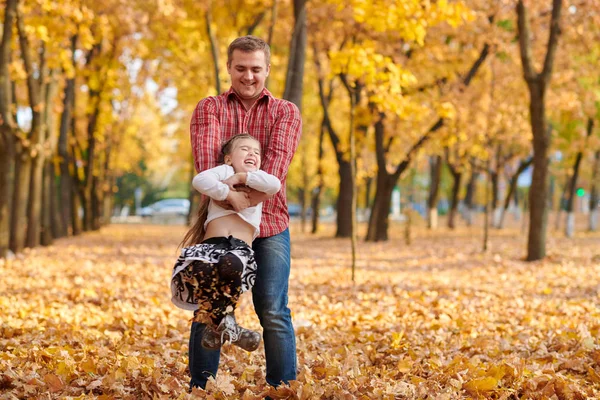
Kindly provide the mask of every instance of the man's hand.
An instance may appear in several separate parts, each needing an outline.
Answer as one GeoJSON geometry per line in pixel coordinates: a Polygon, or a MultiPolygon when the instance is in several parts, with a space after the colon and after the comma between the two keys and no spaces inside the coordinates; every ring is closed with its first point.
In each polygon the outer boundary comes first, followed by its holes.
{"type": "Polygon", "coordinates": [[[273,197],[273,195],[269,195],[263,192],[258,191],[253,189],[249,189],[251,190],[247,193],[246,193],[250,206],[255,206],[273,197]]]}
{"type": "Polygon", "coordinates": [[[226,200],[231,206],[231,208],[237,212],[239,212],[251,206],[249,198],[247,193],[240,191],[230,190],[226,200]]]}

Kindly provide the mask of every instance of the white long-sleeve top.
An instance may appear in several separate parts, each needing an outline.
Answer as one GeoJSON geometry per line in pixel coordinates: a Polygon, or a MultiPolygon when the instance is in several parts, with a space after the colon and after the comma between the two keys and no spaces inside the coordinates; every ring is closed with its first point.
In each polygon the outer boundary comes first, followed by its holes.
{"type": "MultiPolygon", "coordinates": [[[[237,214],[245,221],[255,228],[253,240],[260,234],[260,225],[262,214],[262,202],[253,207],[249,207],[239,212],[222,208],[212,200],[222,201],[226,199],[230,190],[229,186],[221,182],[235,174],[233,167],[224,164],[204,171],[196,175],[193,179],[192,183],[193,187],[201,193],[211,198],[208,209],[208,216],[204,226],[206,228],[209,222],[217,218],[232,214],[237,214]]],[[[251,188],[270,195],[277,193],[281,187],[281,182],[277,177],[260,170],[252,172],[247,172],[246,185],[251,188]]]]}

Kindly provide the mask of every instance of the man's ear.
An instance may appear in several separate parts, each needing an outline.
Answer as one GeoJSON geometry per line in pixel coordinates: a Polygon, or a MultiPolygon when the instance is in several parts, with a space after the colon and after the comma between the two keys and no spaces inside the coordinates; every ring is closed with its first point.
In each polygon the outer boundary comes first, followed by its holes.
{"type": "Polygon", "coordinates": [[[269,63],[267,66],[266,73],[266,77],[268,77],[270,72],[271,66],[269,63]]]}

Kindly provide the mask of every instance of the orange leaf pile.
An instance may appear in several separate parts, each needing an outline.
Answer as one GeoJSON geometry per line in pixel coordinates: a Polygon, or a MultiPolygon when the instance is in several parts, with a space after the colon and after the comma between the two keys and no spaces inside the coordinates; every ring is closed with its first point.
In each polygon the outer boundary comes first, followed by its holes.
{"type": "MultiPolygon", "coordinates": [[[[512,399],[583,399],[600,397],[600,313],[599,309],[600,235],[581,233],[573,240],[549,237],[550,254],[544,262],[526,263],[521,260],[526,238],[516,231],[493,232],[490,253],[482,254],[479,231],[466,229],[451,233],[443,230],[433,233],[418,230],[410,248],[397,238],[385,243],[360,243],[356,283],[350,282],[350,241],[302,234],[295,228],[292,237],[292,267],[289,302],[296,328],[299,372],[298,380],[277,389],[266,386],[263,346],[253,354],[225,344],[218,375],[205,390],[188,391],[187,358],[190,314],[171,305],[168,281],[184,227],[112,225],[99,232],[57,241],[53,246],[28,250],[14,259],[0,261],[0,399],[42,398],[151,399],[260,399],[267,395],[275,399],[512,399]]],[[[260,330],[249,295],[244,295],[237,313],[240,325],[260,330]]]]}

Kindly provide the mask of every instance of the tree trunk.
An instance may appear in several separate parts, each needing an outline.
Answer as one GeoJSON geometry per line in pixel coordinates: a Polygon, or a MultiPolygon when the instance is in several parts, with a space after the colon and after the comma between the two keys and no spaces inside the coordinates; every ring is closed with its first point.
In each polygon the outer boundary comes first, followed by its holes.
{"type": "Polygon", "coordinates": [[[307,38],[306,15],[306,0],[293,0],[295,23],[293,34],[291,40],[285,87],[283,98],[292,102],[302,111],[302,101],[303,87],[304,69],[307,38]]]}
{"type": "Polygon", "coordinates": [[[548,212],[548,172],[549,160],[548,155],[551,139],[551,127],[547,124],[545,112],[545,95],[547,86],[550,80],[560,32],[560,19],[562,4],[562,0],[553,0],[553,4],[550,25],[550,32],[542,71],[538,73],[534,71],[530,39],[531,33],[526,7],[524,5],[523,0],[519,0],[516,7],[520,55],[525,80],[529,89],[530,99],[530,117],[533,136],[533,174],[529,197],[530,222],[527,251],[527,261],[539,260],[545,257],[546,251],[547,220],[548,212]]]}
{"type": "Polygon", "coordinates": [[[323,155],[324,151],[323,146],[324,139],[325,129],[324,121],[322,121],[320,130],[318,147],[317,174],[318,184],[313,193],[311,205],[313,211],[312,218],[312,226],[311,233],[316,234],[318,231],[319,225],[320,205],[321,201],[321,197],[324,186],[323,159],[323,155]]]}
{"type": "MultiPolygon", "coordinates": [[[[63,108],[60,123],[58,145],[58,154],[60,158],[60,190],[59,192],[62,229],[59,236],[68,236],[72,233],[73,219],[72,221],[73,207],[72,200],[73,182],[69,166],[73,164],[69,150],[68,141],[69,128],[72,126],[73,112],[75,104],[75,77],[67,78],[64,91],[63,108]]],[[[71,40],[71,46],[72,56],[74,58],[77,40],[77,35],[74,35],[71,40]]],[[[73,64],[76,61],[72,60],[73,64]]]]}
{"type": "Polygon", "coordinates": [[[428,199],[428,229],[437,229],[438,225],[438,216],[437,207],[439,196],[441,177],[442,161],[442,157],[440,155],[430,158],[430,174],[431,178],[430,183],[430,187],[428,199]]]}
{"type": "Polygon", "coordinates": [[[350,238],[352,233],[352,176],[351,165],[349,161],[342,160],[338,160],[339,168],[339,178],[340,176],[339,190],[337,202],[337,215],[336,219],[337,225],[337,229],[335,237],[340,238],[350,238]]]}
{"type": "Polygon", "coordinates": [[[319,73],[318,83],[319,91],[319,96],[323,112],[323,124],[328,134],[335,152],[338,165],[339,183],[338,196],[336,204],[336,220],[337,228],[335,237],[340,238],[350,238],[352,226],[352,210],[351,206],[352,198],[352,174],[350,162],[345,159],[345,155],[340,148],[340,139],[333,126],[330,119],[328,109],[332,92],[331,87],[329,92],[326,96],[324,85],[324,80],[322,76],[322,70],[318,55],[316,48],[314,51],[315,55],[314,59],[316,68],[319,73]]]}
{"type": "Polygon", "coordinates": [[[517,187],[518,179],[523,172],[531,165],[533,160],[530,156],[527,160],[521,161],[517,170],[514,175],[512,175],[510,179],[509,184],[508,192],[505,198],[504,204],[497,228],[502,229],[504,225],[504,221],[505,215],[510,205],[510,202],[514,195],[515,205],[517,205],[517,187]]]}
{"type": "Polygon", "coordinates": [[[54,191],[53,189],[54,183],[52,180],[53,176],[52,172],[53,166],[50,162],[45,162],[44,165],[43,175],[42,196],[41,207],[40,242],[44,247],[52,244],[53,239],[52,224],[52,220],[55,202],[53,200],[54,191]]]}
{"type": "Polygon", "coordinates": [[[48,179],[50,186],[49,192],[50,208],[50,223],[51,235],[53,239],[63,237],[66,229],[63,225],[62,214],[62,208],[59,202],[60,191],[59,180],[57,177],[54,164],[51,160],[46,160],[46,174],[48,174],[48,179]]]}
{"type": "MultiPolygon", "coordinates": [[[[489,230],[490,200],[490,195],[492,179],[493,174],[488,173],[488,178],[486,179],[485,190],[485,195],[484,218],[484,230],[482,251],[487,252],[489,248],[489,230]]],[[[488,158],[487,165],[487,170],[490,171],[490,161],[488,158]]]]}
{"type": "Polygon", "coordinates": [[[534,134],[533,141],[533,175],[531,179],[531,187],[529,193],[529,235],[527,245],[527,261],[540,260],[546,256],[546,239],[548,219],[548,166],[550,162],[548,155],[550,144],[551,127],[547,126],[544,108],[544,93],[540,90],[533,90],[532,94],[530,110],[531,114],[531,123],[534,134]]]}
{"type": "Polygon", "coordinates": [[[490,170],[489,176],[490,174],[491,192],[490,206],[491,216],[491,225],[495,227],[499,225],[500,210],[499,209],[498,203],[500,195],[499,185],[500,175],[500,171],[503,166],[499,165],[497,170],[490,170]]]}
{"type": "Polygon", "coordinates": [[[377,185],[369,222],[366,240],[372,242],[387,241],[388,239],[389,213],[391,205],[392,194],[397,178],[393,175],[388,174],[385,170],[378,169],[377,174],[377,185]]]}
{"type": "Polygon", "coordinates": [[[471,175],[469,180],[467,184],[465,196],[463,200],[464,208],[463,217],[468,225],[466,226],[471,226],[473,221],[474,195],[475,197],[476,184],[478,177],[479,173],[472,169],[471,175]]]}
{"type": "Polygon", "coordinates": [[[70,197],[71,195],[71,210],[72,232],[74,236],[81,234],[83,230],[83,223],[81,213],[83,195],[82,197],[81,181],[80,183],[79,172],[76,163],[76,155],[74,146],[71,146],[71,158],[72,163],[71,167],[73,171],[71,190],[70,197]]]}
{"type": "Polygon", "coordinates": [[[39,246],[41,237],[41,214],[43,191],[43,176],[45,160],[43,152],[39,152],[31,161],[31,172],[29,186],[29,194],[27,210],[27,229],[26,246],[31,248],[39,246]]]}
{"type": "Polygon", "coordinates": [[[544,106],[545,108],[544,90],[538,87],[534,87],[531,91],[531,103],[530,107],[531,117],[531,123],[534,135],[533,140],[533,150],[534,148],[532,181],[529,196],[530,223],[528,241],[528,251],[527,260],[532,261],[544,258],[546,254],[546,245],[548,210],[547,198],[548,186],[548,174],[549,160],[548,153],[550,145],[551,127],[546,124],[544,106]]]}
{"type": "MultiPolygon", "coordinates": [[[[574,234],[575,223],[574,206],[578,177],[581,161],[583,157],[583,151],[579,151],[577,154],[573,169],[573,174],[570,182],[568,194],[568,199],[566,207],[567,216],[565,234],[567,238],[572,238],[574,234]]],[[[586,144],[588,139],[593,131],[594,122],[592,118],[588,118],[586,137],[586,144]]]]}
{"type": "Polygon", "coordinates": [[[11,87],[11,82],[8,67],[11,60],[12,50],[11,46],[14,22],[16,18],[16,11],[19,0],[7,0],[5,5],[2,40],[0,46],[0,163],[0,258],[5,257],[9,251],[11,231],[11,216],[14,181],[15,145],[15,133],[17,126],[11,109],[13,101],[11,87]]]}
{"type": "Polygon", "coordinates": [[[600,204],[599,188],[600,172],[600,150],[597,150],[595,154],[591,180],[592,184],[590,192],[589,206],[590,210],[589,219],[589,231],[595,232],[598,228],[598,220],[600,204]]]}
{"type": "Polygon", "coordinates": [[[0,187],[3,188],[0,192],[0,258],[6,257],[9,249],[11,232],[11,216],[13,193],[15,181],[14,169],[15,159],[14,155],[15,147],[15,139],[12,131],[6,124],[0,127],[0,187]]]}
{"type": "MultiPolygon", "coordinates": [[[[18,194],[14,199],[14,204],[17,209],[15,224],[26,230],[25,246],[34,247],[39,246],[40,234],[40,215],[42,191],[42,185],[44,158],[45,131],[42,125],[43,100],[46,100],[41,90],[48,87],[44,84],[47,73],[45,58],[45,45],[43,41],[39,54],[38,67],[35,71],[31,46],[26,32],[21,10],[17,8],[17,29],[21,56],[26,74],[27,91],[29,99],[29,105],[32,114],[30,131],[28,136],[29,146],[23,146],[19,153],[21,157],[18,177],[17,181],[19,186],[18,194]],[[22,215],[21,206],[26,207],[26,216],[22,215]]],[[[21,233],[16,233],[15,248],[21,248],[21,233]]]]}
{"type": "Polygon", "coordinates": [[[218,48],[217,40],[212,29],[211,22],[212,24],[212,18],[211,5],[209,5],[206,12],[205,17],[205,21],[206,25],[207,33],[211,47],[211,51],[213,63],[215,80],[215,86],[217,95],[221,93],[221,89],[219,71],[220,71],[219,67],[218,48]]]}
{"type": "Polygon", "coordinates": [[[94,197],[94,213],[93,230],[99,230],[103,225],[104,213],[103,215],[104,193],[105,193],[104,188],[105,183],[104,176],[100,177],[95,177],[94,197]]]}
{"type": "Polygon", "coordinates": [[[558,231],[561,225],[560,224],[562,220],[563,212],[566,208],[567,198],[567,193],[570,180],[571,182],[571,177],[567,176],[564,184],[562,188],[562,192],[559,200],[556,212],[555,224],[554,229],[558,231]]]}
{"type": "Polygon", "coordinates": [[[462,173],[455,170],[455,168],[451,168],[451,172],[454,179],[453,184],[451,200],[451,205],[449,213],[448,222],[448,228],[453,229],[456,227],[455,223],[456,215],[458,207],[458,201],[460,189],[462,181],[462,173]]]}
{"type": "Polygon", "coordinates": [[[25,246],[26,235],[27,231],[27,210],[32,161],[27,150],[23,148],[22,144],[17,143],[17,155],[15,167],[15,180],[12,204],[11,228],[10,249],[15,253],[21,252],[25,246]]]}

